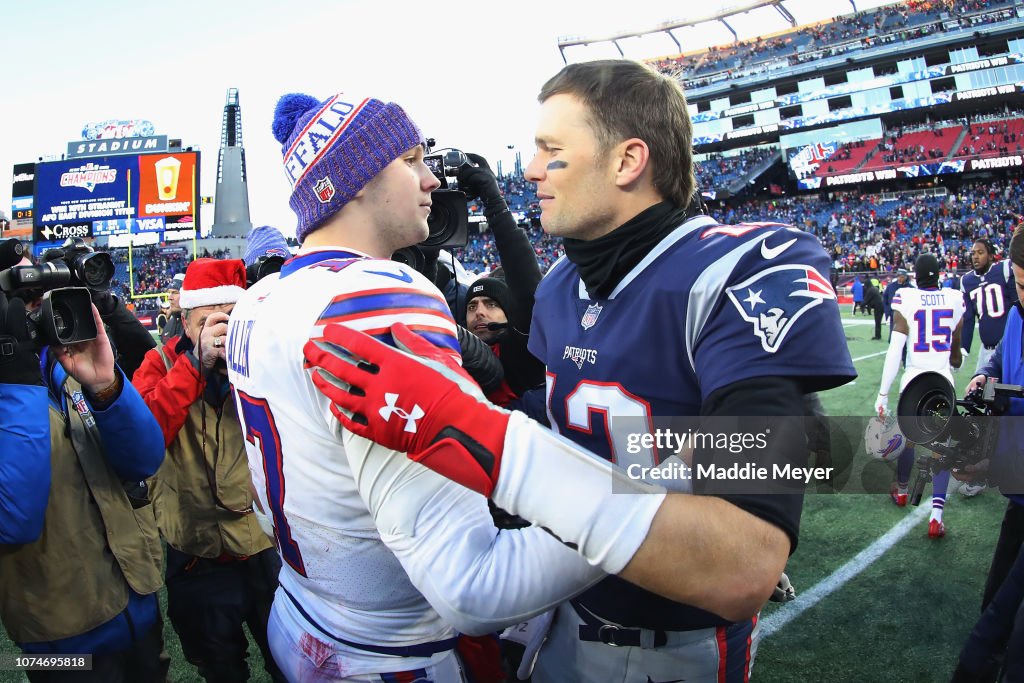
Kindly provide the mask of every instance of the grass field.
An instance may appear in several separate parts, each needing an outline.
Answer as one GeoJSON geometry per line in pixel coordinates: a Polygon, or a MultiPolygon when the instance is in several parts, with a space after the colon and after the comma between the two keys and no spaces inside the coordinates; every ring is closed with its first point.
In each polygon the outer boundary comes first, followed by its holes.
{"type": "MultiPolygon", "coordinates": [[[[797,591],[797,600],[784,605],[768,604],[761,616],[766,635],[760,645],[753,673],[754,680],[787,682],[826,681],[947,681],[962,643],[978,615],[981,593],[1006,499],[990,491],[970,500],[953,493],[946,504],[947,538],[931,541],[926,534],[927,515],[894,507],[884,494],[807,495],[804,509],[799,547],[786,569],[797,591]],[[910,516],[921,515],[899,542],[857,571],[845,567],[846,582],[837,581],[835,573],[910,516]]],[[[831,415],[868,415],[877,392],[886,343],[870,340],[873,328],[863,316],[851,317],[846,313],[844,322],[849,348],[860,376],[855,382],[821,395],[831,415]]],[[[201,681],[193,668],[184,661],[176,635],[168,624],[165,630],[166,646],[172,658],[171,680],[180,683],[201,681]]],[[[256,646],[250,648],[254,681],[268,681],[256,646]]],[[[960,391],[970,378],[976,358],[965,358],[965,371],[956,376],[960,391]]],[[[0,671],[0,682],[25,680],[23,675],[0,671]]],[[[4,638],[0,651],[14,651],[14,646],[4,638]]],[[[921,508],[927,508],[930,488],[926,488],[921,508]]]]}

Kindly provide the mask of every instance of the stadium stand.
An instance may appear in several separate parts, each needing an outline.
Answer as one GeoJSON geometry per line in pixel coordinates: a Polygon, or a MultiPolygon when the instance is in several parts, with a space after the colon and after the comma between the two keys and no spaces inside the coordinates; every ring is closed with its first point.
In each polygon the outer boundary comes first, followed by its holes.
{"type": "Polygon", "coordinates": [[[932,124],[924,126],[924,130],[914,130],[906,129],[893,131],[877,144],[877,152],[858,170],[869,170],[887,167],[893,165],[912,163],[923,163],[944,160],[948,157],[963,129],[962,125],[940,127],[932,124]]]}
{"type": "Polygon", "coordinates": [[[953,158],[981,158],[1006,155],[1012,153],[1021,154],[1024,138],[1024,119],[1015,118],[1008,120],[991,120],[973,124],[969,126],[953,158]]]}
{"type": "Polygon", "coordinates": [[[875,46],[903,42],[962,27],[974,27],[1005,20],[1014,6],[1013,0],[958,0],[951,4],[930,0],[916,2],[896,3],[771,36],[719,46],[683,55],[648,60],[659,70],[683,81],[688,90],[710,84],[719,73],[755,70],[766,63],[782,61],[791,66],[809,61],[875,46]],[[957,17],[956,26],[948,22],[949,17],[957,17]]]}

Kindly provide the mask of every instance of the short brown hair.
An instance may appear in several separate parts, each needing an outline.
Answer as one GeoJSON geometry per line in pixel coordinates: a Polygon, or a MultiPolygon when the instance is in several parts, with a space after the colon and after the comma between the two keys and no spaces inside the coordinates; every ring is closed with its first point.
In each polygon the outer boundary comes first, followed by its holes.
{"type": "Polygon", "coordinates": [[[604,153],[623,139],[641,138],[649,146],[654,186],[663,197],[680,207],[688,207],[696,185],[693,166],[692,127],[683,90],[678,82],[641,63],[630,60],[601,60],[567,66],[545,83],[537,99],[542,103],[557,94],[571,94],[584,102],[590,111],[590,122],[604,153]]]}
{"type": "Polygon", "coordinates": [[[1011,238],[1009,246],[1009,255],[1011,262],[1021,268],[1024,268],[1024,223],[1020,223],[1015,229],[1011,238]]]}

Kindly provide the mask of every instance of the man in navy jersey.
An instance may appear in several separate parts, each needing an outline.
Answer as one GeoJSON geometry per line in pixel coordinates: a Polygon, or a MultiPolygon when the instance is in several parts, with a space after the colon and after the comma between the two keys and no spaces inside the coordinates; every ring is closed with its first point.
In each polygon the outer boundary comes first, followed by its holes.
{"type": "Polygon", "coordinates": [[[964,295],[966,306],[963,343],[965,350],[969,351],[973,340],[976,320],[979,339],[976,370],[982,368],[988,361],[1003,335],[1007,313],[1016,300],[1009,259],[996,263],[994,249],[989,240],[979,239],[974,243],[971,253],[973,271],[963,275],[960,287],[964,295]]]}
{"type": "MultiPolygon", "coordinates": [[[[611,495],[611,482],[623,483],[622,468],[659,465],[668,454],[626,445],[623,420],[670,416],[740,416],[747,420],[804,415],[803,395],[845,384],[856,376],[843,335],[835,293],[828,280],[829,259],[814,237],[779,223],[719,225],[693,201],[692,129],[680,84],[634,61],[612,60],[569,65],[542,87],[536,154],[525,175],[536,184],[544,231],[564,239],[565,257],[553,266],[538,288],[528,349],[547,365],[547,403],[553,428],[563,437],[619,466],[610,468],[516,414],[508,415],[469,399],[420,363],[338,326],[324,332],[338,349],[338,362],[318,360],[319,366],[343,381],[328,393],[343,424],[382,443],[399,445],[416,460],[489,496],[500,506],[546,528],[614,576],[559,607],[533,676],[534,681],[744,681],[756,653],[758,607],[768,598],[797,542],[802,492],[771,495],[758,492],[709,496],[667,495],[639,525],[640,509],[647,509],[650,495],[611,495]],[[407,409],[422,404],[425,417],[412,428],[400,429],[383,399],[407,409]],[[368,384],[360,377],[364,366],[379,371],[368,384]],[[370,360],[371,365],[345,362],[348,353],[370,360]],[[741,605],[735,596],[757,593],[741,605]]],[[[802,428],[773,439],[767,453],[743,452],[742,458],[796,459],[807,450],[802,428]]]]}
{"type": "MultiPolygon", "coordinates": [[[[566,257],[554,266],[539,286],[529,349],[548,366],[548,404],[555,428],[565,437],[621,465],[657,465],[658,454],[647,450],[630,455],[611,439],[616,417],[644,415],[801,415],[801,395],[843,384],[855,376],[841,330],[836,299],[828,280],[829,260],[814,237],[779,224],[719,225],[693,207],[692,133],[683,95],[676,83],[630,61],[608,61],[568,66],[542,88],[536,155],[525,173],[536,184],[545,232],[563,237],[566,257]],[[566,349],[586,349],[582,365],[566,349]]],[[[599,680],[598,672],[570,672],[571,661],[592,660],[629,671],[627,681],[647,674],[669,675],[663,660],[676,659],[670,675],[700,681],[720,659],[738,681],[750,665],[734,666],[739,652],[754,658],[756,618],[732,623],[712,613],[663,598],[612,576],[559,610],[560,623],[537,663],[539,680],[599,680]],[[614,648],[603,625],[615,625],[625,644],[633,633],[636,646],[614,648]],[[712,643],[706,662],[693,655],[712,643]],[[656,647],[643,648],[648,633],[656,647]]],[[[729,496],[737,534],[749,533],[756,548],[765,533],[783,542],[763,547],[764,552],[790,552],[796,545],[801,496],[729,496]]]]}
{"type": "MultiPolygon", "coordinates": [[[[995,262],[995,249],[988,239],[979,239],[974,242],[971,253],[972,271],[964,275],[960,284],[966,305],[963,333],[963,346],[965,353],[971,350],[975,328],[978,333],[976,374],[988,363],[1003,334],[1010,307],[1017,301],[1009,260],[995,262]]],[[[987,483],[982,479],[962,483],[958,489],[963,496],[974,496],[985,490],[987,483]]]]}

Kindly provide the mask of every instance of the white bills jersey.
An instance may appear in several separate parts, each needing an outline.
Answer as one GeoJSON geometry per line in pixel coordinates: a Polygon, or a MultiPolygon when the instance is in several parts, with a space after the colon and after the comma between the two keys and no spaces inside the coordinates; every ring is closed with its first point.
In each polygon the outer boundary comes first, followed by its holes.
{"type": "Polygon", "coordinates": [[[354,642],[377,644],[421,642],[453,635],[411,582],[393,553],[382,543],[373,519],[359,494],[341,438],[342,429],[329,410],[329,401],[316,390],[304,365],[303,344],[320,336],[324,323],[340,321],[381,338],[398,319],[458,356],[455,327],[442,295],[423,276],[394,262],[370,259],[348,252],[314,252],[291,259],[282,273],[257,282],[234,307],[228,334],[228,369],[243,422],[252,481],[261,507],[274,523],[275,538],[283,561],[279,583],[319,625],[354,642]]]}
{"type": "Polygon", "coordinates": [[[312,637],[356,644],[345,665],[350,674],[395,671],[366,652],[404,657],[403,667],[427,665],[422,650],[448,644],[456,632],[487,633],[521,621],[556,605],[604,575],[541,528],[497,532],[483,497],[394,452],[345,431],[330,411],[330,403],[312,383],[302,350],[307,340],[320,338],[325,324],[339,322],[392,344],[389,326],[399,321],[461,361],[455,325],[443,296],[429,281],[408,266],[351,252],[322,250],[294,256],[276,273],[253,285],[236,305],[230,317],[227,346],[227,364],[243,424],[252,483],[262,510],[271,518],[276,544],[283,560],[279,583],[289,600],[281,600],[295,623],[305,623],[312,637]]]}
{"type": "Polygon", "coordinates": [[[913,378],[924,372],[932,371],[941,373],[953,384],[953,379],[950,367],[950,358],[953,334],[964,316],[965,306],[962,292],[951,288],[933,289],[908,288],[898,290],[892,302],[892,309],[900,313],[908,323],[909,329],[907,344],[906,369],[901,380],[901,392],[913,378]]]}

